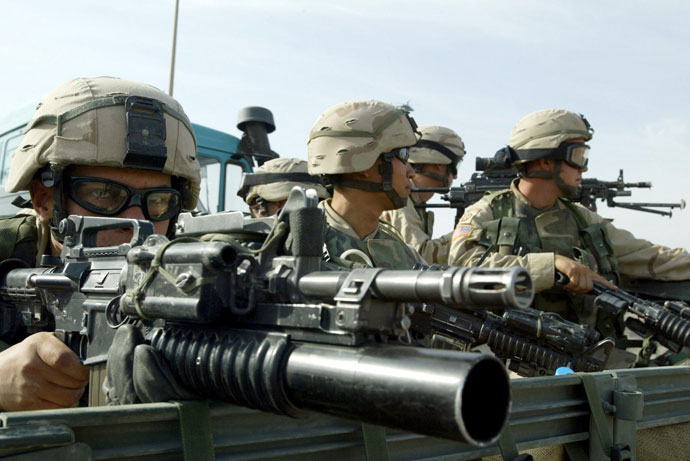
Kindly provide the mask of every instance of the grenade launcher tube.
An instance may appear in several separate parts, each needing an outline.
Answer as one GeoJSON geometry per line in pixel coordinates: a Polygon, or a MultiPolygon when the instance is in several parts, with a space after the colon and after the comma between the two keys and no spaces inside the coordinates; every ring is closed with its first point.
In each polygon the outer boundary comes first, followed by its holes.
{"type": "Polygon", "coordinates": [[[266,411],[298,416],[307,409],[339,416],[483,446],[495,442],[506,424],[510,408],[510,389],[508,376],[502,363],[494,357],[481,354],[383,344],[359,347],[349,347],[291,341],[289,335],[277,332],[235,329],[211,329],[179,325],[155,329],[150,344],[165,357],[176,377],[189,389],[200,395],[266,411]]]}

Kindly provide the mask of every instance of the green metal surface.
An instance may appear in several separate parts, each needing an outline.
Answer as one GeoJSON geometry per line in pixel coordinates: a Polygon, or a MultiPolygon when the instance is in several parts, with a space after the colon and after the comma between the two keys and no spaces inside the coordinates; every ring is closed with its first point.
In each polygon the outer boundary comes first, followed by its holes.
{"type": "MultiPolygon", "coordinates": [[[[210,411],[216,459],[324,459],[365,459],[366,455],[360,423],[312,413],[303,419],[296,419],[223,404],[211,404],[210,411]]],[[[31,424],[36,426],[35,443],[39,443],[41,430],[47,425],[62,424],[72,429],[76,441],[87,444],[93,450],[93,459],[114,459],[132,457],[144,460],[167,459],[183,459],[178,409],[174,404],[159,403],[113,407],[85,408],[28,412],[0,413],[0,423],[5,429],[31,424]]],[[[590,410],[581,380],[576,374],[567,376],[517,379],[512,381],[513,399],[510,426],[519,451],[569,442],[581,442],[590,459],[597,459],[589,449],[590,433],[590,410]]],[[[622,370],[592,374],[602,401],[608,404],[621,406],[620,414],[613,413],[609,428],[616,443],[634,440],[633,426],[638,430],[690,421],[690,366],[622,370]],[[640,414],[640,402],[642,419],[634,421],[640,414]]],[[[500,454],[498,445],[481,448],[387,428],[388,453],[391,460],[426,459],[451,459],[464,460],[500,454]]]]}

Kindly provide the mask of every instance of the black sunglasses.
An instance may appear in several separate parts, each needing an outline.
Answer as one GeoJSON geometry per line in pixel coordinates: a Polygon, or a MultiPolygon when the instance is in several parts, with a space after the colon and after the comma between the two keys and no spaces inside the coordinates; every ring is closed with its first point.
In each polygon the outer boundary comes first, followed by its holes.
{"type": "Polygon", "coordinates": [[[407,163],[409,159],[409,148],[405,147],[400,147],[402,148],[397,148],[389,151],[388,153],[392,154],[392,155],[400,160],[403,164],[407,164],[407,163]]]}
{"type": "Polygon", "coordinates": [[[145,219],[154,222],[170,219],[178,214],[181,209],[181,195],[179,191],[168,187],[162,187],[146,189],[135,189],[127,185],[107,179],[94,177],[70,177],[66,179],[65,190],[67,196],[80,206],[94,213],[106,216],[113,216],[132,206],[140,206],[145,219]]]}

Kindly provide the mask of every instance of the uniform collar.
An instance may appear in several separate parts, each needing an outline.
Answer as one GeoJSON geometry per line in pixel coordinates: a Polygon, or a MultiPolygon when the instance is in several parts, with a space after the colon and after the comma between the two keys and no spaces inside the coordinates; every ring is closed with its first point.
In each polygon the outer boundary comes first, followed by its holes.
{"type": "Polygon", "coordinates": [[[532,206],[531,202],[519,191],[518,186],[520,178],[516,178],[511,183],[510,188],[515,198],[515,210],[518,216],[536,216],[543,213],[562,209],[565,207],[558,198],[552,206],[542,209],[538,209],[532,206]]]}
{"type": "MultiPolygon", "coordinates": [[[[326,221],[328,225],[336,230],[359,240],[360,238],[347,221],[334,210],[331,206],[331,199],[320,201],[319,206],[325,210],[326,221]]],[[[369,239],[374,238],[379,229],[377,226],[376,230],[361,240],[365,241],[369,239]]]]}

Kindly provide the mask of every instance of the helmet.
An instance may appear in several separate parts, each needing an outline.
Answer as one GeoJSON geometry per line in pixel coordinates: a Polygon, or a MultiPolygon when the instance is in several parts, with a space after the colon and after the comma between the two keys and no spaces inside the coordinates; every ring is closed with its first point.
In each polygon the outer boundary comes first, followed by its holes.
{"type": "Polygon", "coordinates": [[[548,109],[534,112],[524,117],[516,124],[511,133],[508,147],[498,152],[496,158],[502,157],[511,159],[513,166],[517,166],[521,176],[531,178],[553,179],[565,198],[575,198],[578,188],[565,183],[561,176],[561,170],[563,162],[574,168],[583,168],[587,166],[589,146],[584,142],[592,138],[593,130],[586,118],[582,115],[562,109],[548,109]],[[525,164],[538,159],[552,159],[557,160],[553,171],[529,171],[525,164]],[[573,139],[584,139],[582,142],[572,142],[573,139]]]}
{"type": "Polygon", "coordinates": [[[433,125],[419,126],[419,131],[421,135],[415,147],[411,148],[409,162],[415,164],[453,164],[456,166],[465,157],[465,146],[459,135],[454,131],[448,128],[433,125]]]}
{"type": "Polygon", "coordinates": [[[436,172],[424,168],[424,164],[434,164],[449,165],[449,171],[455,176],[457,176],[457,167],[465,155],[465,147],[463,141],[456,132],[448,128],[439,126],[427,125],[419,128],[420,136],[416,146],[410,149],[410,156],[409,160],[417,174],[421,174],[437,180],[441,181],[446,188],[449,184],[449,179],[448,174],[442,175],[436,172]]]}
{"type": "Polygon", "coordinates": [[[26,190],[36,173],[48,166],[54,175],[59,173],[70,164],[109,166],[153,170],[183,179],[182,208],[192,209],[196,206],[200,184],[200,166],[196,156],[196,141],[193,129],[180,104],[170,96],[154,87],[140,83],[111,77],[92,78],[78,78],[65,83],[51,93],[39,104],[32,120],[25,129],[25,135],[13,157],[6,186],[8,192],[26,190]]]}
{"type": "Polygon", "coordinates": [[[397,148],[413,146],[416,142],[415,130],[416,126],[405,110],[380,101],[369,100],[348,102],[335,105],[325,111],[318,119],[309,133],[308,150],[309,173],[334,175],[364,171],[370,168],[381,154],[397,148]]]}
{"type": "MultiPolygon", "coordinates": [[[[582,138],[586,141],[591,139],[594,131],[585,117],[570,111],[559,109],[547,109],[531,113],[519,120],[513,129],[510,136],[509,145],[515,152],[516,158],[513,159],[513,165],[517,165],[542,158],[552,158],[566,161],[566,153],[564,147],[570,139],[582,138]]],[[[580,153],[581,157],[586,161],[586,154],[580,153]]]]}
{"type": "Polygon", "coordinates": [[[291,190],[296,186],[302,187],[306,189],[315,189],[320,198],[327,198],[329,195],[320,178],[316,176],[309,175],[307,162],[296,158],[277,158],[266,162],[253,173],[245,173],[239,190],[237,194],[242,197],[250,204],[258,198],[268,201],[279,201],[286,200],[291,190]]]}

